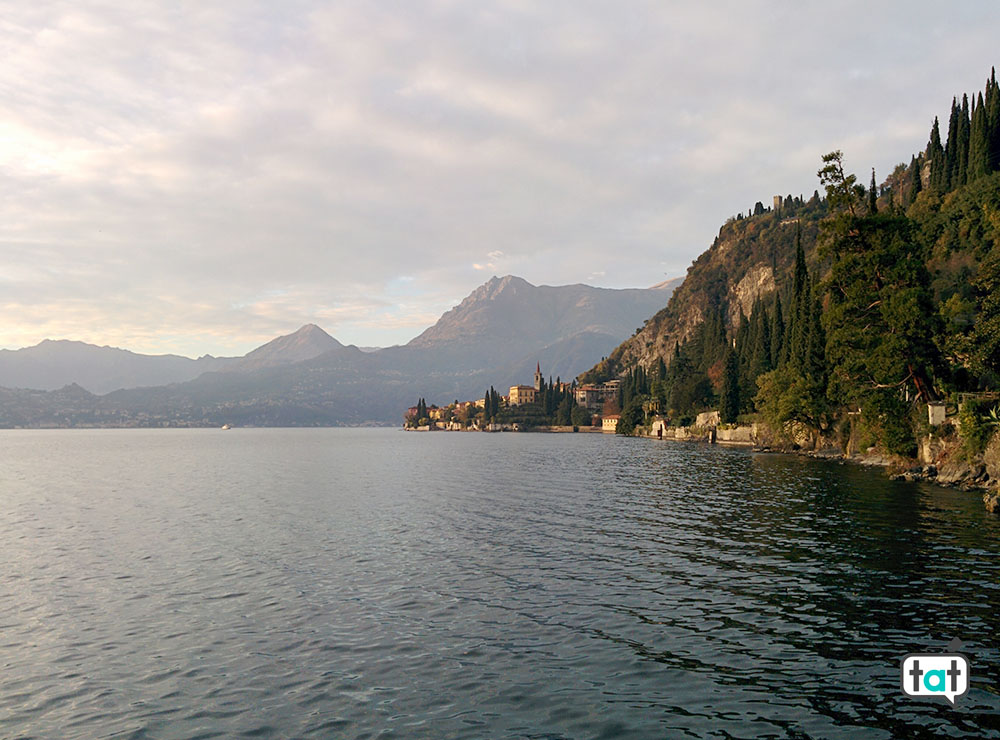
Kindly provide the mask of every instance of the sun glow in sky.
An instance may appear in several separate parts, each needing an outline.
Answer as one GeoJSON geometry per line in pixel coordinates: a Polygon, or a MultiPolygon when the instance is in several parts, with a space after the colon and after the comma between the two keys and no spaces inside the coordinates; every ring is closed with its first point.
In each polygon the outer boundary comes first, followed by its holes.
{"type": "Polygon", "coordinates": [[[997,57],[1000,6],[992,2],[801,3],[389,2],[100,3],[77,1],[9,5],[0,18],[0,171],[5,191],[0,203],[0,347],[17,348],[48,338],[76,339],[148,352],[237,354],[313,321],[347,344],[382,345],[405,342],[492,275],[517,274],[537,284],[587,283],[611,287],[647,286],[678,275],[709,245],[725,219],[779,193],[812,194],[821,154],[840,147],[849,167],[865,176],[873,165],[880,177],[924,147],[933,116],[946,117],[951,96],[980,89],[997,57]]]}

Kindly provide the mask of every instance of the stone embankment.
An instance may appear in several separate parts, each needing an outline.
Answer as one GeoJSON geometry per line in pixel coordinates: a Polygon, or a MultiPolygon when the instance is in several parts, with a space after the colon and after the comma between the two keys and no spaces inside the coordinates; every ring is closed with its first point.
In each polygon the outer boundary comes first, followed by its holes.
{"type": "Polygon", "coordinates": [[[673,427],[658,419],[642,436],[675,441],[693,441],[749,447],[757,451],[801,454],[819,458],[844,460],[868,466],[885,468],[888,474],[895,479],[923,480],[950,487],[984,491],[983,500],[988,511],[1000,514],[1000,434],[995,435],[982,454],[972,456],[966,452],[961,436],[956,430],[945,427],[945,433],[929,434],[920,439],[917,460],[884,455],[873,448],[859,450],[853,435],[842,444],[802,425],[792,425],[779,436],[765,424],[739,425],[720,425],[716,416],[701,414],[693,426],[673,427]]]}

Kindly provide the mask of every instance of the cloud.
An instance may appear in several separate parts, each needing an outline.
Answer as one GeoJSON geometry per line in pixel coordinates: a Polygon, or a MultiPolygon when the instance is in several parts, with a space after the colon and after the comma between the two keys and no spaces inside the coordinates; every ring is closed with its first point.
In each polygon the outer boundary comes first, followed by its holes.
{"type": "Polygon", "coordinates": [[[85,1],[12,5],[0,20],[0,97],[5,110],[0,126],[0,279],[6,311],[0,346],[18,346],[49,337],[87,338],[150,350],[227,353],[315,320],[342,340],[372,345],[405,341],[493,272],[514,272],[540,284],[597,281],[619,287],[658,283],[666,269],[681,274],[729,216],[777,193],[811,193],[821,153],[841,147],[857,171],[886,173],[923,145],[933,115],[945,115],[951,95],[980,87],[996,52],[992,36],[1000,11],[991,3],[967,3],[943,16],[932,2],[907,3],[906,10],[852,2],[838,9],[806,3],[780,10],[760,1],[707,7],[647,1],[622,5],[506,2],[353,4],[232,2],[188,5],[142,2],[123,8],[85,1]]]}

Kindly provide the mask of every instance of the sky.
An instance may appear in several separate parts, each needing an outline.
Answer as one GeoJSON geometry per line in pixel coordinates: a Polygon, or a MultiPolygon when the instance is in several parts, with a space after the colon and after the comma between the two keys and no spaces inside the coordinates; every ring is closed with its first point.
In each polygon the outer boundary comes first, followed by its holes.
{"type": "Polygon", "coordinates": [[[777,194],[812,195],[822,154],[837,148],[864,183],[874,166],[880,179],[924,147],[935,114],[946,120],[952,96],[980,90],[999,57],[1000,4],[993,2],[668,2],[508,1],[260,2],[102,2],[50,0],[44,3],[6,3],[0,18],[0,347],[14,349],[50,339],[74,339],[152,353],[236,355],[312,321],[343,342],[375,347],[407,342],[492,275],[516,274],[536,284],[642,288],[684,273],[729,217],[777,194]]]}

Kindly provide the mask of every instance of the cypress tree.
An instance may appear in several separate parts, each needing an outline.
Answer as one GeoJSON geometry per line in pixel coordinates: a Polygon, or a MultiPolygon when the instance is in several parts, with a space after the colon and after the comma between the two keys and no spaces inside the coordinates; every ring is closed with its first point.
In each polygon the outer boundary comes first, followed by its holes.
{"type": "Polygon", "coordinates": [[[912,204],[916,200],[917,196],[922,189],[921,164],[920,160],[912,156],[910,167],[910,188],[908,196],[908,204],[912,204]]]}
{"type": "Polygon", "coordinates": [[[989,170],[990,145],[986,114],[982,93],[980,93],[973,109],[970,133],[968,168],[968,181],[972,182],[979,177],[984,176],[989,170]]]}
{"type": "Polygon", "coordinates": [[[720,420],[724,423],[734,423],[737,419],[741,405],[738,361],[734,351],[730,350],[726,354],[720,402],[720,420]]]}
{"type": "Polygon", "coordinates": [[[772,321],[770,333],[770,359],[772,368],[777,368],[781,358],[782,342],[784,337],[785,331],[780,295],[776,295],[774,310],[772,316],[772,321]]]}
{"type": "Polygon", "coordinates": [[[957,182],[953,183],[953,187],[958,187],[968,182],[970,131],[971,127],[968,96],[963,94],[962,106],[959,117],[959,123],[957,149],[958,160],[957,171],[957,182]]]}
{"type": "Polygon", "coordinates": [[[945,153],[941,142],[938,117],[935,117],[932,127],[926,153],[930,168],[929,184],[931,189],[940,192],[945,189],[946,170],[945,153]]]}
{"type": "Polygon", "coordinates": [[[675,341],[675,353],[669,368],[670,376],[670,407],[679,414],[685,414],[688,410],[688,396],[686,387],[694,373],[694,368],[687,354],[687,342],[683,348],[675,341]]]}
{"type": "Polygon", "coordinates": [[[795,263],[793,277],[793,297],[800,295],[808,283],[808,273],[801,241],[801,230],[797,228],[796,235],[796,250],[795,263]]]}
{"type": "Polygon", "coordinates": [[[947,140],[945,146],[945,172],[943,176],[943,191],[948,191],[958,186],[958,180],[959,158],[958,153],[959,127],[959,111],[957,100],[953,98],[949,121],[947,140]]]}
{"type": "Polygon", "coordinates": [[[759,299],[754,304],[750,320],[747,354],[747,387],[753,387],[758,376],[770,370],[770,327],[759,299]]]}
{"type": "Polygon", "coordinates": [[[986,122],[988,146],[987,157],[987,172],[993,172],[1000,168],[1000,89],[996,80],[995,69],[991,69],[991,76],[987,84],[987,90],[985,99],[986,111],[986,122]]]}
{"type": "Polygon", "coordinates": [[[872,173],[869,191],[869,196],[868,209],[869,215],[873,215],[877,214],[877,188],[874,168],[872,168],[872,173]]]}
{"type": "Polygon", "coordinates": [[[809,299],[808,326],[806,332],[806,350],[804,354],[804,372],[821,385],[825,385],[825,336],[822,325],[821,318],[822,307],[820,290],[818,282],[814,279],[810,292],[809,299]]]}
{"type": "Polygon", "coordinates": [[[737,356],[740,361],[740,364],[745,365],[748,358],[749,322],[743,313],[741,306],[738,311],[738,318],[739,324],[736,330],[734,345],[737,356]]]}
{"type": "Polygon", "coordinates": [[[797,234],[796,255],[790,313],[787,324],[785,341],[787,348],[784,353],[785,360],[797,366],[801,366],[805,358],[806,342],[806,334],[808,322],[808,310],[809,277],[800,237],[797,234]]]}

